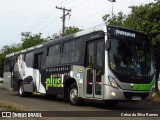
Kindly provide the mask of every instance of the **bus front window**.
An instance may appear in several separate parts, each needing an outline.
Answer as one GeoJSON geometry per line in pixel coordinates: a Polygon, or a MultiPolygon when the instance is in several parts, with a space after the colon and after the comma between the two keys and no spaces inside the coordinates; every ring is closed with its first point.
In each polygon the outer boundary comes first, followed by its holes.
{"type": "Polygon", "coordinates": [[[144,41],[137,41],[117,39],[111,39],[111,49],[109,52],[109,62],[110,68],[114,71],[119,73],[120,74],[136,76],[151,76],[154,72],[152,52],[151,47],[144,41]]]}

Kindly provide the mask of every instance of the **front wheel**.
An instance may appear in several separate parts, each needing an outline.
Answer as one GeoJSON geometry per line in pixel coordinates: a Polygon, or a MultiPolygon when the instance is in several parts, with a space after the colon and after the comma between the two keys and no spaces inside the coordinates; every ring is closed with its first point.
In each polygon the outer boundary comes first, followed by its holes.
{"type": "Polygon", "coordinates": [[[82,98],[78,97],[78,91],[76,83],[75,83],[71,84],[71,85],[69,89],[69,100],[70,104],[75,105],[80,105],[82,102],[82,98]]]}

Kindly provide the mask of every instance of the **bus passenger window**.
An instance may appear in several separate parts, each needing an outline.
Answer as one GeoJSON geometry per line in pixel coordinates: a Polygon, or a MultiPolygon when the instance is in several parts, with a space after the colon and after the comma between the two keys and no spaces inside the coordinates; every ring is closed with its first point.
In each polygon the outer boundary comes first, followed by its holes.
{"type": "Polygon", "coordinates": [[[31,53],[27,53],[25,57],[25,62],[27,67],[33,67],[33,52],[29,52],[31,53]]]}
{"type": "Polygon", "coordinates": [[[102,67],[103,61],[103,46],[104,42],[102,41],[101,41],[97,43],[97,66],[102,67]]]}
{"type": "Polygon", "coordinates": [[[55,45],[51,47],[48,48],[48,54],[46,60],[46,66],[56,65],[60,63],[60,44],[56,44],[58,45],[55,45]]]}
{"type": "Polygon", "coordinates": [[[78,62],[80,57],[80,41],[76,40],[75,41],[66,43],[64,43],[63,48],[63,52],[61,60],[61,63],[71,63],[78,62]]]}
{"type": "Polygon", "coordinates": [[[86,66],[90,68],[92,68],[92,67],[94,63],[94,43],[89,43],[87,46],[87,59],[86,66]]]}

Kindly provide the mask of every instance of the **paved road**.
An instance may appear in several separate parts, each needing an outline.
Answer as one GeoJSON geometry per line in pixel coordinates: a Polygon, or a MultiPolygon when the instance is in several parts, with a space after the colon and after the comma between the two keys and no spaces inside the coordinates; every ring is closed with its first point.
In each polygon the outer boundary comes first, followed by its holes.
{"type": "MultiPolygon", "coordinates": [[[[123,102],[119,103],[116,107],[108,107],[103,104],[104,103],[90,102],[86,102],[86,104],[82,106],[73,106],[68,103],[67,103],[60,97],[51,100],[44,98],[46,97],[38,96],[33,96],[29,98],[25,97],[19,97],[16,92],[9,91],[5,89],[0,88],[0,100],[2,101],[9,102],[21,105],[27,107],[29,111],[111,111],[113,112],[117,110],[124,112],[122,111],[137,110],[143,111],[146,110],[159,110],[160,112],[160,102],[147,101],[143,101],[139,103],[135,103],[123,102]]],[[[115,120],[117,119],[121,119],[121,117],[119,118],[116,117],[115,120]]],[[[148,117],[150,118],[144,118],[151,120],[152,118],[148,117]]],[[[134,119],[133,116],[132,118],[128,118],[130,119],[134,119]]],[[[77,118],[76,120],[80,119],[81,118],[77,118]]],[[[104,119],[106,118],[102,118],[100,119],[104,119]]],[[[95,120],[97,119],[96,117],[95,120]]],[[[59,119],[61,119],[60,117],[59,119]]],[[[74,119],[73,117],[72,119],[74,119]]],[[[89,119],[88,117],[87,119],[89,119]]]]}

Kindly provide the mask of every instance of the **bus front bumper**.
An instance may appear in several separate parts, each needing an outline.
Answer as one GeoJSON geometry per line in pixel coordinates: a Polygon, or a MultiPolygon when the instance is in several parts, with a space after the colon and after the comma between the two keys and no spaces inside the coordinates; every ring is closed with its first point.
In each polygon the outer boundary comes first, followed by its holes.
{"type": "Polygon", "coordinates": [[[104,100],[152,100],[155,94],[154,95],[154,90],[150,91],[139,91],[125,90],[119,89],[106,85],[104,85],[103,88],[104,88],[103,97],[104,100]]]}

